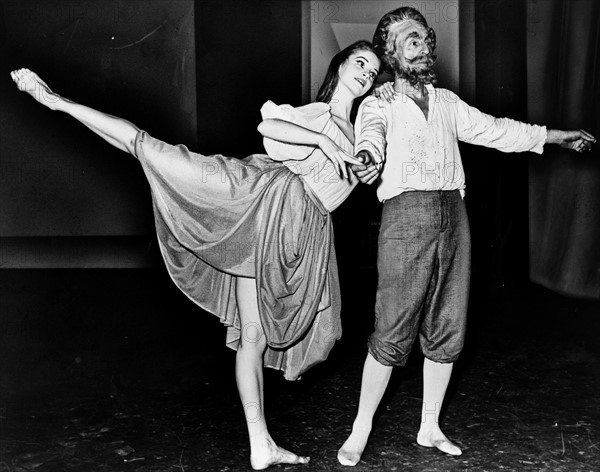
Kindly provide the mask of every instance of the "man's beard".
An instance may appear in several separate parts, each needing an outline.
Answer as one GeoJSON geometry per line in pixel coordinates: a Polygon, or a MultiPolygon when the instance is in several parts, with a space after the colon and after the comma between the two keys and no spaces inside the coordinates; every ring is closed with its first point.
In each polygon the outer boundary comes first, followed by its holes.
{"type": "Polygon", "coordinates": [[[435,59],[435,56],[426,55],[426,56],[413,59],[413,60],[404,59],[404,64],[397,60],[394,66],[396,77],[406,80],[410,85],[415,86],[421,84],[435,84],[437,81],[436,73],[433,69],[433,63],[435,59]],[[413,64],[416,64],[424,60],[424,63],[420,63],[416,68],[413,64]]]}

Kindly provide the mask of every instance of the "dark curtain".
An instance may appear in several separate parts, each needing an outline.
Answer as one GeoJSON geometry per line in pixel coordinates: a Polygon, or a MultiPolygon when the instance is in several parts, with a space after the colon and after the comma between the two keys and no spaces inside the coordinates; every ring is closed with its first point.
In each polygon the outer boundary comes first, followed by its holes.
{"type": "MultiPolygon", "coordinates": [[[[582,155],[554,146],[547,146],[543,155],[531,159],[529,172],[530,280],[563,294],[580,297],[600,298],[600,145],[596,144],[590,153],[582,155]]],[[[527,30],[528,74],[528,121],[560,129],[585,129],[600,139],[600,3],[595,0],[528,0],[527,30]]]]}

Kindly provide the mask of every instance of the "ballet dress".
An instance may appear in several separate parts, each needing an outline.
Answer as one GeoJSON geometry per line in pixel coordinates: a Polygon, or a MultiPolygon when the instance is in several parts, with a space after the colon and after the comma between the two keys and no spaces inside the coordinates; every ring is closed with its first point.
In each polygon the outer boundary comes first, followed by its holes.
{"type": "MultiPolygon", "coordinates": [[[[172,280],[183,293],[204,310],[217,316],[227,328],[226,345],[236,350],[240,341],[254,342],[260,331],[251,323],[241,326],[236,294],[237,277],[256,278],[259,317],[268,345],[263,359],[265,367],[282,370],[286,379],[295,380],[313,366],[326,359],[334,344],[341,336],[339,283],[330,212],[342,203],[358,182],[354,174],[348,169],[349,178],[340,177],[331,162],[319,148],[264,139],[266,154],[254,154],[242,159],[218,155],[207,156],[189,151],[185,146],[167,144],[140,130],[136,137],[134,154],[141,164],[151,189],[157,236],[161,253],[172,280]]],[[[261,109],[262,119],[281,119],[327,135],[348,153],[353,154],[353,145],[334,122],[328,103],[314,103],[300,107],[277,105],[268,100],[261,109]]],[[[198,333],[199,338],[212,334],[198,333]]]]}

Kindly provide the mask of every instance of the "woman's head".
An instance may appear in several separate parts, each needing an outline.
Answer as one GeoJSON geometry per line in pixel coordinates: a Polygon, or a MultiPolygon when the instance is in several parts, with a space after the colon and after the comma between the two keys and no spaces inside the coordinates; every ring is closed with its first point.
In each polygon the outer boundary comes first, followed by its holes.
{"type": "Polygon", "coordinates": [[[373,47],[370,42],[362,40],[354,43],[344,49],[335,55],[331,61],[323,83],[320,88],[315,101],[329,103],[341,82],[350,89],[350,91],[358,97],[366,94],[372,87],[379,71],[380,62],[374,51],[373,47]]]}

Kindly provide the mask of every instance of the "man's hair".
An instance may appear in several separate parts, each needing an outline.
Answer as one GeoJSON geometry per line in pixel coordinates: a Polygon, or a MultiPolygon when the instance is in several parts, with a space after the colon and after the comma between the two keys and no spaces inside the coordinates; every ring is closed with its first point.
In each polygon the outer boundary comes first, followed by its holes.
{"type": "MultiPolygon", "coordinates": [[[[419,11],[411,7],[401,7],[386,14],[380,19],[373,37],[373,44],[375,52],[382,60],[384,70],[393,75],[401,73],[399,61],[397,56],[396,43],[397,35],[393,32],[390,33],[391,28],[394,24],[409,20],[413,20],[421,24],[428,32],[426,40],[431,52],[431,59],[436,60],[433,54],[436,44],[436,38],[434,30],[428,26],[426,19],[419,11]]],[[[435,82],[435,75],[432,70],[432,76],[428,82],[435,82]]]]}

